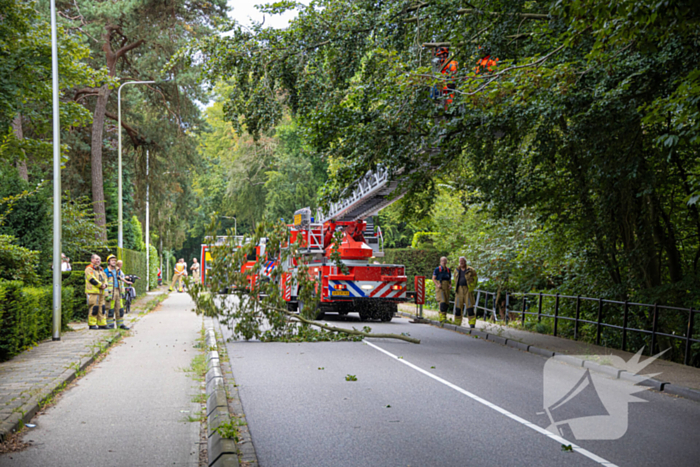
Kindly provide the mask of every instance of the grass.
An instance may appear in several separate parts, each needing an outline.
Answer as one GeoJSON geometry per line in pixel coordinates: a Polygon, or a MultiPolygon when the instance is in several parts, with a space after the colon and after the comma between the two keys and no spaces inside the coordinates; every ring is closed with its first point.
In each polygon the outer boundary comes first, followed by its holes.
{"type": "MultiPolygon", "coordinates": [[[[204,382],[207,369],[206,356],[203,350],[205,338],[203,326],[200,332],[200,336],[197,340],[197,342],[193,347],[199,350],[193,357],[190,363],[189,367],[180,369],[195,381],[199,382],[200,384],[204,382]]],[[[206,422],[206,395],[203,391],[192,397],[191,402],[200,404],[201,409],[197,415],[189,414],[185,419],[186,422],[198,422],[202,424],[206,422]]]]}

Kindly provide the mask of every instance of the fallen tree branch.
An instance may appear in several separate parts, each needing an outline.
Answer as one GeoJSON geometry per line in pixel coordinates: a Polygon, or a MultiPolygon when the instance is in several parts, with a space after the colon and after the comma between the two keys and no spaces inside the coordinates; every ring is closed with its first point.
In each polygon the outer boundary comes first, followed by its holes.
{"type": "Polygon", "coordinates": [[[420,340],[407,336],[395,334],[384,334],[368,333],[354,329],[339,328],[334,326],[327,325],[316,321],[309,320],[296,313],[259,303],[260,306],[267,309],[283,313],[298,320],[303,323],[319,327],[330,331],[346,333],[346,334],[366,337],[371,338],[390,338],[397,339],[416,344],[420,344],[420,340]]]}

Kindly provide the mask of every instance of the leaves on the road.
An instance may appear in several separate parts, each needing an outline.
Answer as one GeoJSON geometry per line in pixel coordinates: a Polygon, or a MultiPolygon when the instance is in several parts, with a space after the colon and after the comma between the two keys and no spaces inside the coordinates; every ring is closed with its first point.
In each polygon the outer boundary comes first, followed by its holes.
{"type": "Polygon", "coordinates": [[[357,381],[357,379],[356,375],[352,375],[348,374],[345,378],[346,381],[357,381]]]}

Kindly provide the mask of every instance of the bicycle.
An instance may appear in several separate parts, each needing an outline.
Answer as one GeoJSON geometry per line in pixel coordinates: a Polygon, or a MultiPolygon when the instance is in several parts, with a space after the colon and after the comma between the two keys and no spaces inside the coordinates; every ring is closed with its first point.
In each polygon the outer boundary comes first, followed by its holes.
{"type": "MultiPolygon", "coordinates": [[[[125,294],[124,298],[125,304],[125,313],[129,313],[132,301],[136,298],[136,291],[133,285],[125,287],[125,294]]],[[[140,279],[140,277],[133,275],[126,275],[123,277],[134,285],[135,281],[140,279]]]]}

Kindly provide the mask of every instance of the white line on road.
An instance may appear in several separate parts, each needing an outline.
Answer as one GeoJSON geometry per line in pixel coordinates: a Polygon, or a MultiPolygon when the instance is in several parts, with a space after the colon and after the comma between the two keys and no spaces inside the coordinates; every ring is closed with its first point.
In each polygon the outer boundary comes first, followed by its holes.
{"type": "Polygon", "coordinates": [[[396,360],[433,379],[453,389],[523,425],[564,445],[571,445],[573,450],[602,465],[608,467],[617,467],[616,465],[573,443],[510,412],[468,391],[421,368],[397,356],[366,340],[363,340],[366,344],[374,348],[396,360]]]}

